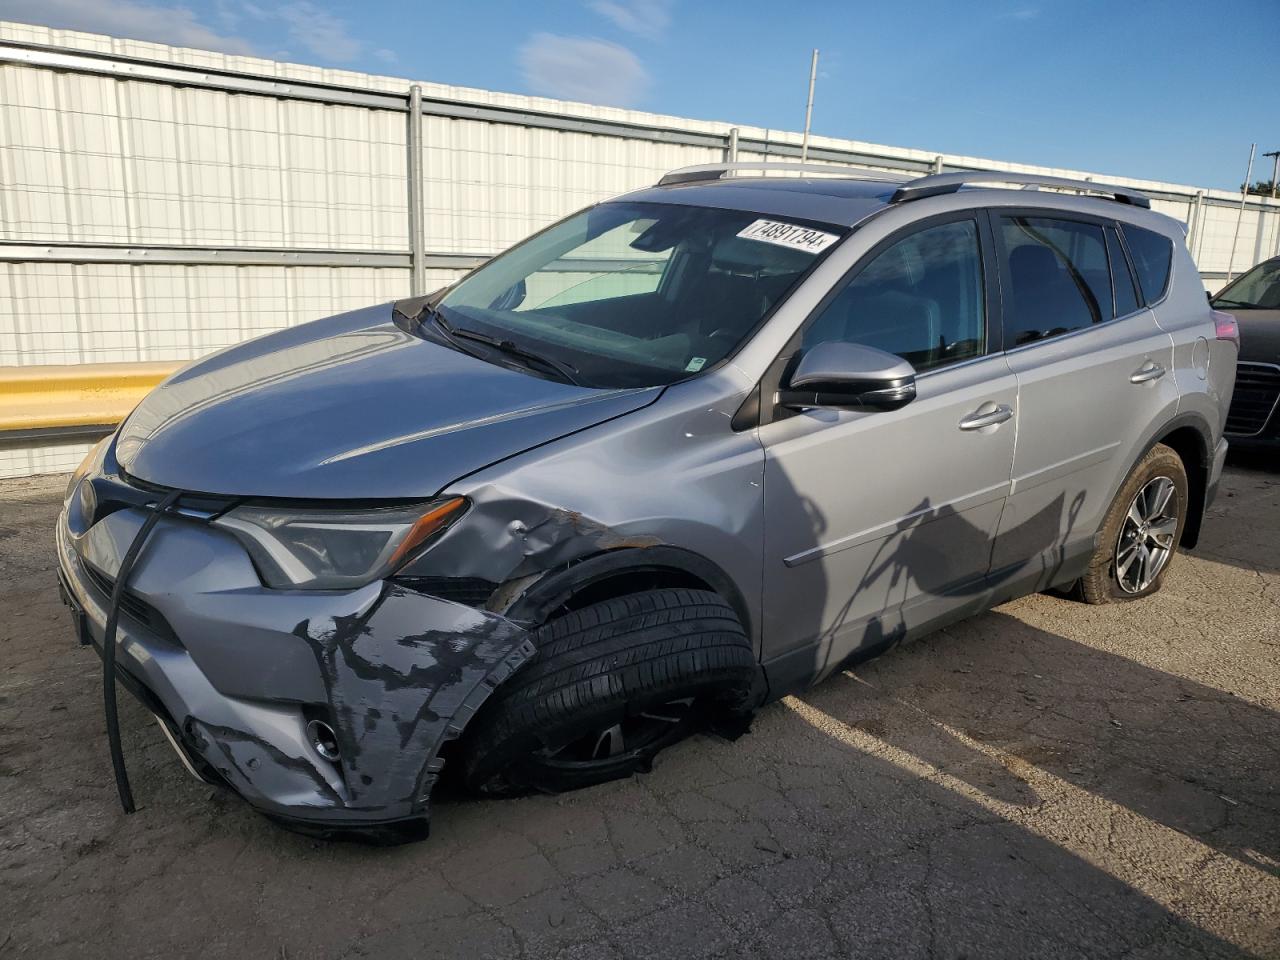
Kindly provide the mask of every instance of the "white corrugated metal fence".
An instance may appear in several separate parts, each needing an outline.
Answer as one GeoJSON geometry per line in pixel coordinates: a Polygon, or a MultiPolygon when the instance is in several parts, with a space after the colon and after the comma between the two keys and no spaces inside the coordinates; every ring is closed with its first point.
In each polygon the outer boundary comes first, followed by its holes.
{"type": "MultiPolygon", "coordinates": [[[[0,365],[188,359],[267,331],[409,293],[415,264],[428,290],[567,213],[614,194],[654,182],[672,168],[724,159],[730,148],[730,125],[433,84],[421,83],[422,114],[410,111],[413,82],[0,22],[0,365]],[[409,163],[410,124],[418,122],[419,163],[409,163]],[[410,203],[421,206],[421,234],[410,236],[410,203]]],[[[810,159],[881,170],[986,169],[1085,177],[1136,187],[1152,196],[1154,208],[1190,224],[1192,251],[1211,289],[1226,275],[1237,218],[1239,194],[813,136],[810,159]]],[[[1235,271],[1280,251],[1280,204],[1250,200],[1237,243],[1235,271]]],[[[70,469],[86,449],[83,443],[0,447],[0,477],[70,469]]],[[[791,159],[799,154],[800,133],[738,127],[738,160],[791,159]]]]}

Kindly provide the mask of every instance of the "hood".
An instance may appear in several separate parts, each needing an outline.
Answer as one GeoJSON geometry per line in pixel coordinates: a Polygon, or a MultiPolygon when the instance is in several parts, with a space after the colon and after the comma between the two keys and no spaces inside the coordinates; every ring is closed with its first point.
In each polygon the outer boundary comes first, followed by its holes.
{"type": "Polygon", "coordinates": [[[1235,317],[1239,326],[1241,339],[1240,361],[1280,364],[1280,309],[1252,308],[1217,308],[1235,317]]]}
{"type": "Polygon", "coordinates": [[[225,350],[184,368],[149,394],[125,422],[115,444],[115,458],[131,476],[153,484],[204,493],[273,498],[405,499],[434,496],[451,481],[512,455],[645,406],[661,394],[661,388],[615,390],[573,386],[488,363],[411,333],[394,322],[390,304],[360,310],[275,333],[225,350]]]}

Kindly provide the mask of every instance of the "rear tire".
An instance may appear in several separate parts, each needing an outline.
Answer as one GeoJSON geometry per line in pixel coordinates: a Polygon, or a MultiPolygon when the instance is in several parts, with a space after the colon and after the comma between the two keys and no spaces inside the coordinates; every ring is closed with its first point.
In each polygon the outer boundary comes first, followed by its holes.
{"type": "Polygon", "coordinates": [[[1122,485],[1107,513],[1092,560],[1079,585],[1080,597],[1090,604],[1125,602],[1142,598],[1158,591],[1173,560],[1185,525],[1189,500],[1187,475],[1181,459],[1174,450],[1158,443],[1139,462],[1122,485]]]}
{"type": "Polygon", "coordinates": [[[758,668],[749,639],[731,606],[713,592],[685,589],[659,589],[607,600],[569,613],[540,628],[531,636],[537,650],[533,659],[498,690],[466,732],[461,748],[464,784],[469,790],[491,796],[509,796],[532,791],[561,792],[647,772],[656,753],[694,732],[709,715],[747,713],[758,668]]]}

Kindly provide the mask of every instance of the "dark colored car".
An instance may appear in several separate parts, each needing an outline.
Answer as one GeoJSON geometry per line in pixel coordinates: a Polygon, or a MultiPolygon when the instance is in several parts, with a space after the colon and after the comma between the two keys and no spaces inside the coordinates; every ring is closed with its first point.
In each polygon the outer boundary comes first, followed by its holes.
{"type": "Polygon", "coordinates": [[[1280,257],[1274,257],[1257,265],[1220,291],[1211,301],[1215,309],[1232,314],[1236,319],[1240,330],[1241,344],[1234,392],[1225,431],[1233,447],[1280,446],[1280,257]]]}

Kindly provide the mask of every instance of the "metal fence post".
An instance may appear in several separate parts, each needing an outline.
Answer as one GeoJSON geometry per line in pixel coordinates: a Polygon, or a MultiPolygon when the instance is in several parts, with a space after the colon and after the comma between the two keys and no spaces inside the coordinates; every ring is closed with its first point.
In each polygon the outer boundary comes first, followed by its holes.
{"type": "Polygon", "coordinates": [[[1251,185],[1252,170],[1256,148],[1256,142],[1251,147],[1245,181],[1242,189],[1242,193],[1232,244],[1226,279],[1228,285],[1234,276],[1234,262],[1243,216],[1251,185]]]}
{"type": "Polygon", "coordinates": [[[423,246],[422,147],[422,87],[416,84],[410,87],[407,138],[408,161],[407,166],[408,246],[410,257],[410,295],[415,296],[425,293],[425,266],[423,246]]]}
{"type": "Polygon", "coordinates": [[[1198,262],[1198,252],[1195,244],[1199,240],[1202,230],[1204,191],[1197,191],[1192,201],[1187,243],[1187,248],[1198,262]]]}
{"type": "Polygon", "coordinates": [[[1252,263],[1255,264],[1259,263],[1264,259],[1263,255],[1264,243],[1264,234],[1267,223],[1267,210],[1265,206],[1262,206],[1257,215],[1257,225],[1255,233],[1255,245],[1252,263]]]}

